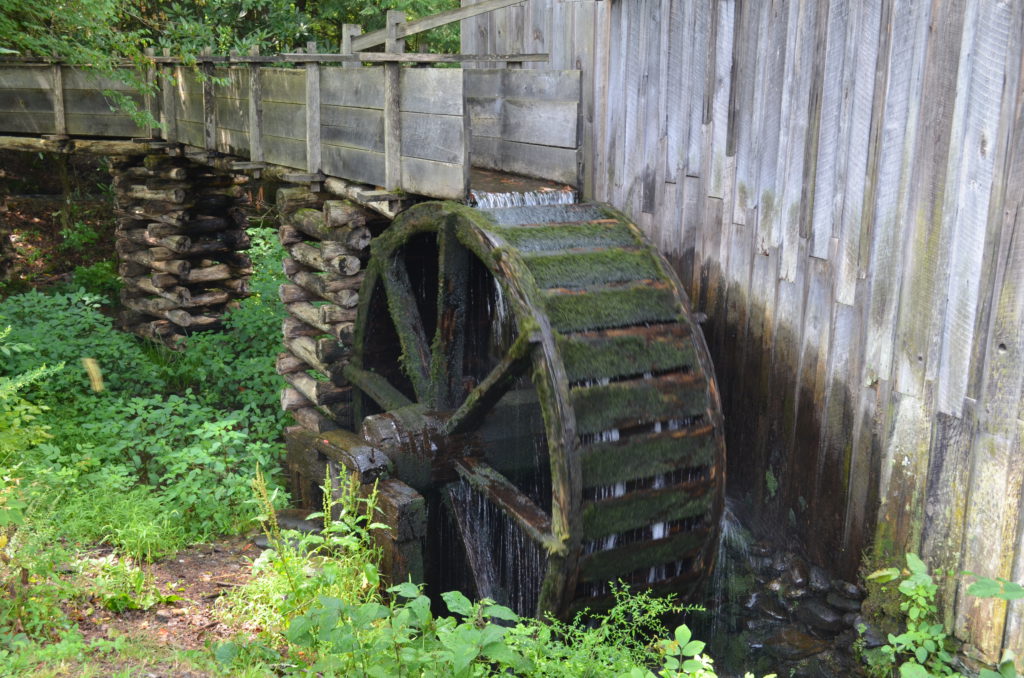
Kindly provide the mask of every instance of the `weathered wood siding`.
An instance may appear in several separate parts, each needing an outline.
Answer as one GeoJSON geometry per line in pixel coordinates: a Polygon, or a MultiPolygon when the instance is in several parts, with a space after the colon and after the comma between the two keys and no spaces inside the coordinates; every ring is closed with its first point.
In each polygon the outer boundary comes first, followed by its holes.
{"type": "MultiPolygon", "coordinates": [[[[698,308],[710,316],[705,329],[716,363],[726,407],[732,491],[804,537],[813,557],[853,575],[865,549],[872,544],[890,557],[918,550],[935,566],[1023,580],[1021,491],[1024,463],[1024,102],[1022,83],[1024,4],[1001,0],[855,0],[532,0],[464,23],[462,51],[551,52],[552,62],[539,68],[583,68],[584,125],[594,133],[585,153],[588,195],[627,210],[676,262],[698,308]]],[[[952,580],[945,587],[947,620],[990,661],[1005,647],[1024,651],[1024,606],[972,599],[952,580]]]]}

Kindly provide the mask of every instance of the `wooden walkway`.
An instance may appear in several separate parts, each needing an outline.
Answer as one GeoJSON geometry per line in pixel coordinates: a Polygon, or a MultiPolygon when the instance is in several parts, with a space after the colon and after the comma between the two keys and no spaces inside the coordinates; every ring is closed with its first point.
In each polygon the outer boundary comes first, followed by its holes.
{"type": "MultiPolygon", "coordinates": [[[[184,145],[187,154],[222,154],[245,160],[235,164],[241,170],[273,165],[291,169],[294,181],[318,181],[333,177],[394,193],[460,200],[468,196],[470,167],[514,173],[579,186],[581,169],[579,111],[580,71],[570,70],[469,69],[408,67],[410,62],[497,60],[515,66],[517,61],[546,59],[546,55],[477,56],[383,53],[319,55],[312,44],[308,53],[268,56],[206,56],[195,68],[168,57],[155,57],[145,79],[157,86],[156,95],[140,95],[121,82],[63,65],[0,60],[0,135],[32,135],[59,145],[70,138],[133,139],[150,144],[184,145]],[[113,103],[116,96],[126,97],[159,122],[159,127],[143,128],[113,103]]],[[[0,146],[19,148],[25,136],[0,140],[0,146]]]]}

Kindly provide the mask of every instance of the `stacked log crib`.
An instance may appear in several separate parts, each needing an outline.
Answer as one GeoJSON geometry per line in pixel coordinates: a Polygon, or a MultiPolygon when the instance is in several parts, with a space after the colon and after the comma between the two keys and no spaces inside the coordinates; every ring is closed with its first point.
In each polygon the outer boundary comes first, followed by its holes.
{"type": "Polygon", "coordinates": [[[249,294],[248,280],[252,272],[250,257],[240,251],[250,248],[246,227],[244,184],[249,178],[168,155],[154,154],[117,161],[112,167],[118,218],[116,246],[120,261],[119,272],[124,283],[121,296],[125,309],[120,318],[122,328],[178,349],[189,333],[222,328],[224,313],[249,294]]]}
{"type": "Polygon", "coordinates": [[[277,205],[281,220],[279,237],[288,254],[283,263],[284,271],[290,282],[280,286],[280,297],[289,313],[283,324],[283,339],[286,350],[277,357],[277,372],[290,384],[282,391],[281,404],[305,430],[318,433],[352,425],[351,388],[342,373],[350,358],[360,289],[372,235],[388,224],[380,215],[346,201],[329,200],[305,187],[294,186],[277,190],[277,205]]]}

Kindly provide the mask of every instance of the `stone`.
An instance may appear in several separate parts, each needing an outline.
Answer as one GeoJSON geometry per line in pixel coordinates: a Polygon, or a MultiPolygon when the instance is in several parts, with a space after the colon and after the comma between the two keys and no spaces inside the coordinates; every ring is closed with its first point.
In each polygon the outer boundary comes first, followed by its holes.
{"type": "Polygon", "coordinates": [[[809,569],[805,560],[799,556],[794,556],[790,562],[787,572],[789,579],[795,587],[803,587],[808,584],[809,576],[809,569]]]}
{"type": "Polygon", "coordinates": [[[885,636],[875,627],[871,624],[861,615],[857,615],[853,624],[853,628],[857,630],[864,642],[865,649],[871,649],[879,647],[886,644],[887,640],[885,636]]]}
{"type": "Polygon", "coordinates": [[[787,620],[789,617],[789,613],[779,602],[774,596],[761,594],[757,594],[756,609],[761,613],[768,617],[779,620],[787,620]]]}
{"type": "Polygon", "coordinates": [[[749,559],[749,565],[754,572],[761,573],[766,573],[771,569],[772,559],[770,556],[751,556],[749,559]]]}
{"type": "Polygon", "coordinates": [[[766,587],[769,591],[776,592],[780,592],[784,589],[784,585],[781,578],[775,578],[768,582],[766,587]]]}
{"type": "Polygon", "coordinates": [[[846,627],[841,614],[823,602],[817,599],[803,601],[796,609],[795,616],[814,630],[833,633],[841,631],[846,627]]]}
{"type": "Polygon", "coordinates": [[[806,588],[798,586],[790,586],[785,588],[783,596],[790,600],[801,600],[810,597],[811,591],[806,588]]]}
{"type": "Polygon", "coordinates": [[[833,580],[832,585],[833,590],[845,597],[857,600],[863,600],[866,594],[862,588],[854,584],[842,580],[833,580]]]}
{"type": "Polygon", "coordinates": [[[778,553],[773,556],[771,568],[780,574],[789,569],[791,553],[778,553]]]}
{"type": "Polygon", "coordinates": [[[844,612],[859,612],[862,604],[857,600],[851,599],[834,592],[830,592],[827,596],[826,601],[829,605],[838,610],[844,612]]]}
{"type": "Polygon", "coordinates": [[[764,647],[776,657],[785,660],[794,660],[806,658],[825,651],[830,647],[827,642],[813,637],[794,628],[786,628],[765,641],[764,647]]]}
{"type": "Polygon", "coordinates": [[[281,530],[294,530],[305,533],[318,532],[322,529],[322,524],[318,521],[307,520],[306,517],[312,512],[302,509],[283,509],[276,512],[276,519],[281,530]]]}
{"type": "Polygon", "coordinates": [[[809,575],[809,584],[811,589],[816,592],[821,593],[828,591],[831,587],[831,581],[827,572],[822,567],[811,565],[809,575]]]}
{"type": "Polygon", "coordinates": [[[756,542],[750,545],[750,553],[755,556],[764,557],[769,557],[773,554],[771,548],[763,542],[756,542]]]}

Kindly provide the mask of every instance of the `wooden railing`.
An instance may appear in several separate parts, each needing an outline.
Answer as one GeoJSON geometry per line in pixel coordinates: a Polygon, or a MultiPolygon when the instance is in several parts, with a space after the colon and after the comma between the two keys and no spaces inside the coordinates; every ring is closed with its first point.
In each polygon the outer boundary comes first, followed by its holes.
{"type": "Polygon", "coordinates": [[[66,65],[11,59],[0,60],[0,134],[19,134],[121,138],[136,137],[186,145],[196,152],[221,153],[293,169],[312,182],[329,175],[385,189],[458,200],[467,194],[471,153],[488,169],[514,171],[577,185],[579,170],[579,72],[514,69],[519,62],[547,60],[543,54],[467,55],[404,53],[403,38],[465,17],[513,4],[519,0],[489,0],[481,4],[406,23],[402,12],[390,11],[385,30],[360,36],[358,26],[344,26],[341,53],[321,54],[313,42],[303,51],[289,54],[201,55],[190,65],[175,57],[150,55],[151,64],[145,76],[154,94],[138,94],[121,82],[66,65]],[[111,91],[130,98],[160,124],[144,130],[125,112],[111,103],[111,91]],[[403,68],[402,65],[470,62],[503,62],[513,69],[403,68]],[[385,52],[359,51],[383,43],[385,52]]]}

